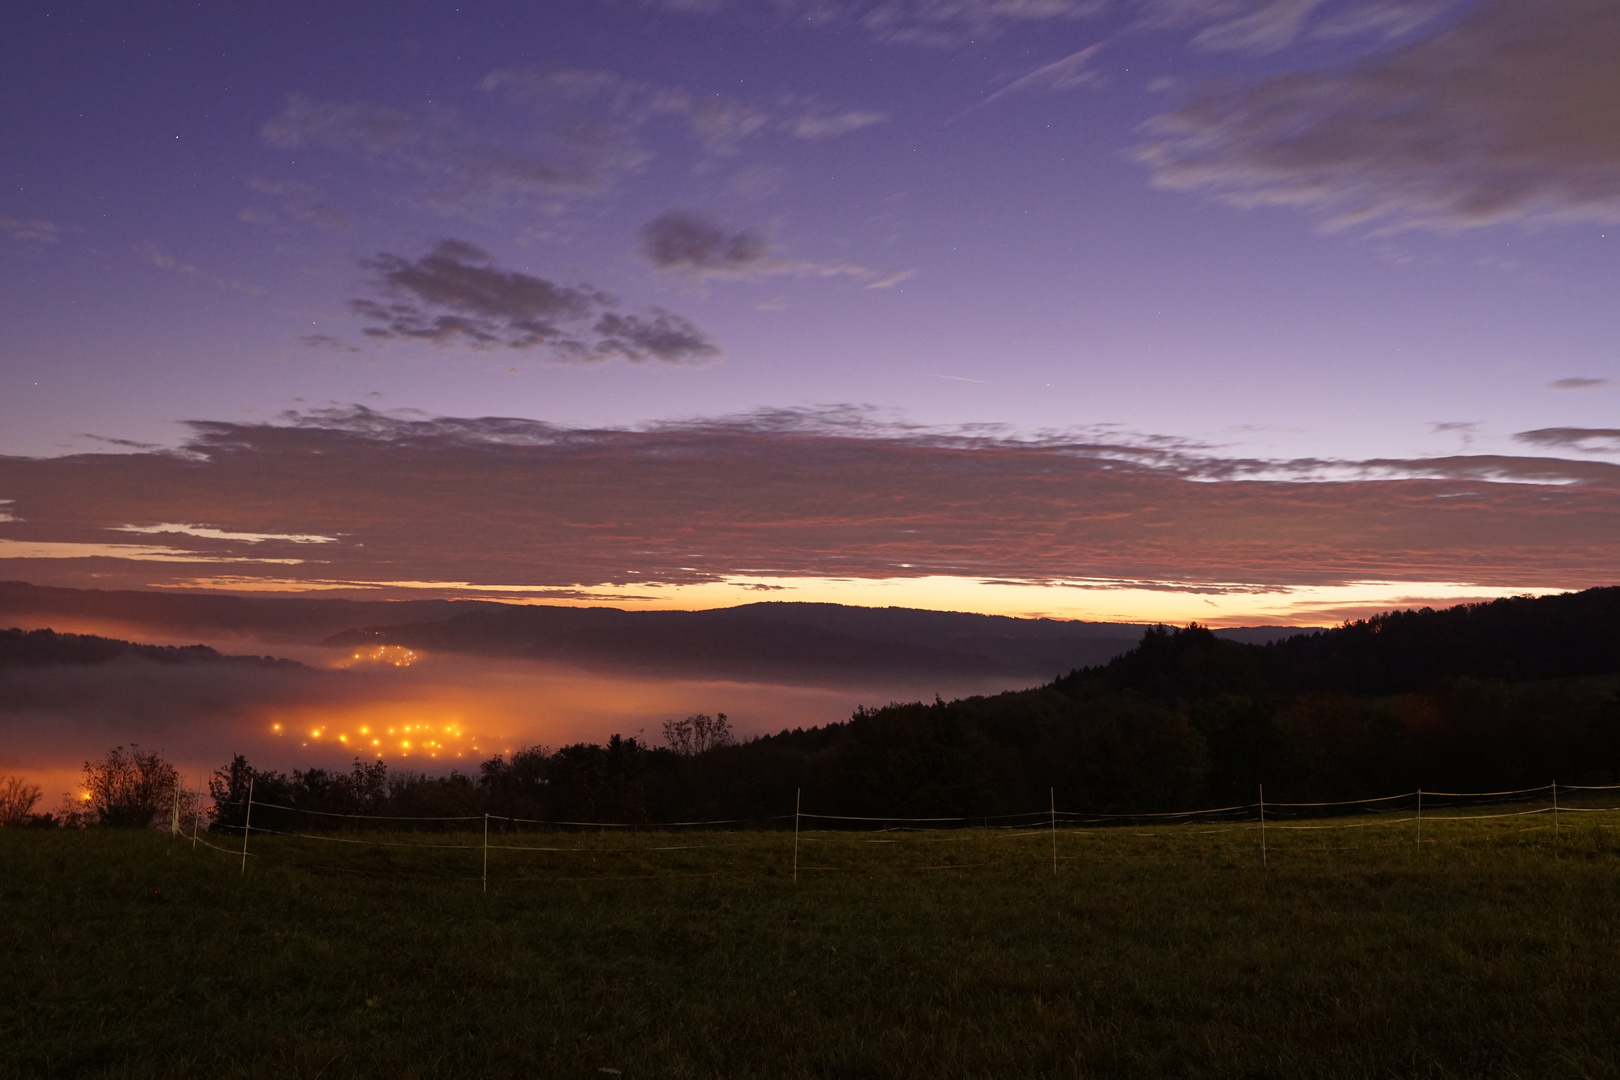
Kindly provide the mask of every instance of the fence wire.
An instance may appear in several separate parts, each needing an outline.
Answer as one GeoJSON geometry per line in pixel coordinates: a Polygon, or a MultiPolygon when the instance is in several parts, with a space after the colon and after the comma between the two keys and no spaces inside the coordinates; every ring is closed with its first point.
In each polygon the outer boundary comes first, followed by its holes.
{"type": "MultiPolygon", "coordinates": [[[[1262,864],[1272,854],[1409,848],[1470,839],[1434,831],[1460,823],[1497,823],[1497,835],[1562,830],[1560,815],[1575,815],[1585,828],[1620,829],[1598,815],[1620,815],[1620,785],[1551,785],[1483,792],[1420,791],[1355,799],[1302,802],[1264,801],[1190,810],[1101,812],[1058,809],[1055,794],[1047,809],[991,815],[921,816],[823,813],[809,810],[756,817],[648,822],[529,818],[507,815],[383,815],[302,808],[251,798],[233,805],[243,810],[243,824],[216,824],[206,833],[196,813],[188,835],[177,815],[172,830],[193,845],[238,859],[244,874],[250,859],[349,873],[481,880],[487,890],[493,866],[497,881],[635,880],[783,871],[783,866],[761,867],[759,858],[717,869],[689,862],[747,849],[755,855],[773,850],[761,837],[778,837],[784,857],[791,842],[791,874],[849,871],[935,872],[1030,865],[1037,856],[1056,873],[1060,864],[1115,859],[1126,852],[1097,840],[1186,837],[1224,845],[1218,853],[1231,856],[1239,843],[1257,843],[1262,864]],[[320,850],[356,853],[345,866],[313,860],[320,850]],[[975,859],[952,860],[948,846],[973,841],[975,859]],[[936,854],[930,861],[906,861],[907,851],[936,854]],[[1017,840],[1050,840],[1033,852],[1017,840]],[[1337,832],[1354,843],[1323,843],[1337,832]],[[1088,834],[1093,840],[1077,851],[1075,837],[1088,834]],[[418,860],[402,870],[396,864],[399,856],[418,860]],[[1513,828],[1513,819],[1539,819],[1513,828]]],[[[1211,847],[1203,852],[1131,850],[1133,858],[1166,859],[1216,853],[1211,847]]]]}

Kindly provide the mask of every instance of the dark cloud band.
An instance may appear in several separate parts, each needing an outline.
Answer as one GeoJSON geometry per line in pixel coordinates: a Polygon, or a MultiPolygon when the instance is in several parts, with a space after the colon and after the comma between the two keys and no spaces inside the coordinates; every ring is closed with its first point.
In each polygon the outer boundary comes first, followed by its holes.
{"type": "MultiPolygon", "coordinates": [[[[273,572],[318,581],[431,581],[521,585],[531,589],[699,583],[733,577],[883,578],[939,575],[1028,582],[1096,579],[1232,586],[1328,585],[1372,579],[1569,587],[1610,581],[1620,560],[1620,466],[1591,461],[1478,456],[1418,460],[1266,462],[1223,459],[1174,441],[1080,435],[1032,441],[874,425],[861,411],[779,412],[639,430],[578,430],[518,419],[424,419],[351,410],[291,416],[276,424],[198,423],[182,451],[0,459],[0,491],[14,520],[0,526],[8,543],[99,545],[129,540],[122,528],[188,521],[190,532],[163,535],[164,545],[208,558],[298,559],[273,572]],[[337,538],[317,546],[276,539],[274,535],[337,538]],[[219,537],[258,537],[251,546],[219,537]]],[[[196,574],[181,561],[135,563],[105,558],[13,559],[3,576],[71,584],[149,584],[196,574]]],[[[1561,429],[1524,435],[1534,446],[1619,437],[1611,430],[1561,429]]],[[[653,320],[612,328],[651,352],[668,330],[653,320]]]]}

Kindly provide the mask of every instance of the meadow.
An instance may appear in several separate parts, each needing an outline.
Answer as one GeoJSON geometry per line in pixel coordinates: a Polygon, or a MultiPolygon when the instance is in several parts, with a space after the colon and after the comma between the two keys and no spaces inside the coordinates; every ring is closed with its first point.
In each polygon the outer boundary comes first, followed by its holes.
{"type": "Polygon", "coordinates": [[[8,1077],[1146,1077],[1616,1076],[1620,1052],[1618,814],[1568,815],[1555,833],[1547,815],[1422,823],[1398,818],[1349,829],[1268,829],[1264,866],[1255,824],[1069,829],[1042,831],[805,832],[793,880],[793,831],[556,832],[494,835],[485,892],[480,834],[341,834],[323,840],[254,835],[245,874],[231,839],[127,830],[0,830],[0,1075],[8,1077]]]}

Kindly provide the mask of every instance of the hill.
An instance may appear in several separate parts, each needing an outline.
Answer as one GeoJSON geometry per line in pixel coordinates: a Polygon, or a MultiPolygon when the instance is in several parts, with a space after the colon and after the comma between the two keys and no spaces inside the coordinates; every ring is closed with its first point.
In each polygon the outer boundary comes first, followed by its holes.
{"type": "MultiPolygon", "coordinates": [[[[818,603],[767,602],[706,611],[626,611],[618,609],[512,605],[476,610],[428,623],[369,627],[336,634],[324,643],[340,647],[384,643],[431,651],[556,660],[675,674],[705,674],[737,677],[810,679],[878,672],[1003,677],[1010,681],[1044,681],[1063,671],[1103,663],[1135,646],[1142,632],[1141,625],[1021,618],[899,608],[866,608],[818,603]]],[[[1218,632],[1271,638],[1299,631],[1273,627],[1218,632]]]]}
{"type": "MultiPolygon", "coordinates": [[[[898,608],[868,608],[816,603],[761,603],[703,611],[628,611],[614,608],[511,604],[477,600],[367,601],[69,589],[0,582],[0,618],[41,626],[65,619],[111,622],[122,632],[160,632],[342,647],[385,643],[444,653],[548,660],[677,676],[826,681],[875,675],[936,675],[999,678],[1011,685],[1041,683],[1074,668],[1100,664],[1136,645],[1143,625],[1007,617],[898,608]]],[[[1271,640],[1301,631],[1286,627],[1246,627],[1216,632],[1234,640],[1271,640]]]]}
{"type": "Polygon", "coordinates": [[[220,633],[256,637],[269,641],[309,643],[351,627],[420,622],[449,617],[474,609],[502,605],[477,601],[360,601],[324,598],[245,597],[221,594],[166,592],[143,590],[89,590],[47,586],[14,581],[0,583],[0,620],[41,624],[71,618],[114,622],[204,637],[220,633]]]}
{"type": "Polygon", "coordinates": [[[28,631],[12,628],[0,631],[0,668],[101,665],[120,660],[134,660],[168,665],[195,664],[211,665],[232,664],[301,668],[305,666],[294,661],[270,657],[225,655],[205,645],[173,646],[158,646],[96,636],[56,632],[46,629],[28,631]]]}

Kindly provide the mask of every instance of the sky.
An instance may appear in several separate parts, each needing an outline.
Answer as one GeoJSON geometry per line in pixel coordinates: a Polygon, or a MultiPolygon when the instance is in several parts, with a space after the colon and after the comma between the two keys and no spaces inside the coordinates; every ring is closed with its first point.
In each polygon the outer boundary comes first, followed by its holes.
{"type": "Polygon", "coordinates": [[[0,52],[0,577],[61,585],[397,597],[435,595],[667,608],[800,599],[1109,620],[1323,623],[1387,608],[1611,584],[1620,554],[1620,279],[1620,7],[1600,0],[563,0],[517,3],[62,4],[16,0],[0,52]]]}

